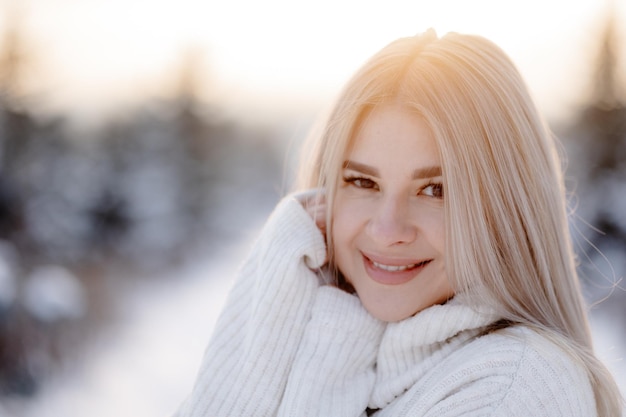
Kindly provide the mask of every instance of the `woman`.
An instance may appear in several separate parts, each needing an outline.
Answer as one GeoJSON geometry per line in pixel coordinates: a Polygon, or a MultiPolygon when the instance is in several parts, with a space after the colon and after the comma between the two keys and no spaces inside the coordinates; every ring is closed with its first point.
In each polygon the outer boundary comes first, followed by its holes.
{"type": "Polygon", "coordinates": [[[612,377],[593,354],[585,307],[578,283],[568,231],[564,193],[556,149],[514,65],[499,48],[483,38],[451,33],[439,39],[431,30],[423,35],[394,41],[369,60],[348,83],[311,150],[307,150],[300,187],[312,191],[287,196],[273,212],[240,272],[209,344],[193,392],[181,408],[178,416],[558,416],[620,416],[622,401],[612,377]]]}

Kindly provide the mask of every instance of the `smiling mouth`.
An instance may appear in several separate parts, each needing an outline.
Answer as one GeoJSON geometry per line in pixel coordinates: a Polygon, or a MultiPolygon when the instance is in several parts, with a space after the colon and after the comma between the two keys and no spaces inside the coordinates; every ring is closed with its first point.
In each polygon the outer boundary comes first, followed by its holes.
{"type": "Polygon", "coordinates": [[[385,285],[398,285],[406,283],[412,280],[416,277],[423,271],[425,267],[433,261],[433,259],[428,259],[415,263],[400,265],[391,265],[375,261],[363,254],[364,266],[368,276],[377,283],[385,285]]]}
{"type": "Polygon", "coordinates": [[[369,261],[377,268],[385,271],[392,272],[400,272],[420,267],[424,266],[432,260],[427,260],[417,263],[406,265],[387,265],[376,262],[368,258],[369,261]]]}

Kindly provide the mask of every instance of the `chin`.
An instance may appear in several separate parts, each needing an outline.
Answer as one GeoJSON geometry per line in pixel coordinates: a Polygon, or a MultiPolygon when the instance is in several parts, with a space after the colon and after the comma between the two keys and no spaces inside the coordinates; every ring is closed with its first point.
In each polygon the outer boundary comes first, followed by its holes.
{"type": "Polygon", "coordinates": [[[368,309],[368,311],[372,316],[381,321],[389,323],[399,322],[413,316],[416,312],[408,315],[404,314],[395,314],[392,312],[382,312],[381,314],[377,314],[381,312],[372,311],[368,309]]]}
{"type": "Polygon", "coordinates": [[[397,292],[394,294],[387,294],[388,298],[385,298],[379,293],[361,289],[362,291],[357,287],[356,293],[365,309],[369,312],[370,315],[381,321],[390,323],[397,322],[407,319],[432,306],[445,304],[454,294],[447,294],[447,296],[432,300],[402,299],[397,292]],[[376,296],[371,296],[376,293],[376,296]]]}
{"type": "MultiPolygon", "coordinates": [[[[426,307],[417,308],[413,306],[409,307],[400,305],[400,306],[396,303],[386,303],[370,302],[359,295],[359,297],[364,307],[370,314],[372,316],[381,321],[391,323],[398,322],[413,316],[426,307]]],[[[358,288],[357,290],[357,296],[358,294],[358,288]]]]}

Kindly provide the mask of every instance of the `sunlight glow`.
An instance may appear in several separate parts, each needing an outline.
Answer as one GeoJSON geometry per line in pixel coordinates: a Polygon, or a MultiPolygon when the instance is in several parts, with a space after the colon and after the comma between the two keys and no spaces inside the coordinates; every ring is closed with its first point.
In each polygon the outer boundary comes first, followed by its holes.
{"type": "Polygon", "coordinates": [[[179,70],[181,55],[189,48],[204,52],[203,70],[207,78],[203,97],[253,112],[269,108],[317,107],[331,96],[364,59],[396,37],[413,35],[432,27],[440,34],[453,31],[485,35],[505,49],[519,66],[544,107],[557,106],[575,99],[583,85],[573,91],[570,81],[587,75],[584,63],[595,46],[597,31],[603,17],[603,2],[596,0],[528,0],[523,2],[444,0],[437,1],[395,0],[372,2],[321,0],[314,2],[232,0],[226,1],[182,0],[20,0],[31,36],[30,41],[45,62],[44,70],[33,84],[40,90],[49,92],[57,106],[83,105],[100,107],[148,96],[167,95],[174,87],[173,75],[179,70]]]}

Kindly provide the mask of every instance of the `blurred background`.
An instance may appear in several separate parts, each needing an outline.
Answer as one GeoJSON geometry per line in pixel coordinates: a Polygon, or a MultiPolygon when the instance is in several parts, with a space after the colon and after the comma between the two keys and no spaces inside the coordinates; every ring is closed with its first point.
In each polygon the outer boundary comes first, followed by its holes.
{"type": "Polygon", "coordinates": [[[597,350],[626,393],[626,294],[623,279],[626,263],[626,0],[427,1],[389,0],[382,2],[322,0],[311,2],[276,0],[0,0],[0,417],[117,416],[170,416],[191,388],[203,350],[236,269],[261,224],[279,198],[289,190],[301,140],[353,71],[370,55],[396,37],[412,35],[433,26],[440,35],[451,30],[487,36],[508,52],[521,70],[567,157],[567,183],[571,196],[573,230],[585,294],[590,303],[597,350]]]}

